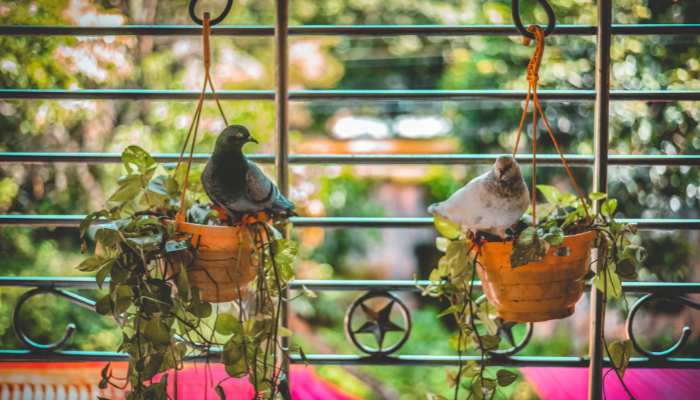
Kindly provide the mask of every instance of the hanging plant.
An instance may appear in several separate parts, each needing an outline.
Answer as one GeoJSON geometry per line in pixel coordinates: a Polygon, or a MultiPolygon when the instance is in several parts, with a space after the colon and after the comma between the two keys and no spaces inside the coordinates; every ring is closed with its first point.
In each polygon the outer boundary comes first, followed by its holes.
{"type": "MultiPolygon", "coordinates": [[[[517,164],[506,168],[514,177],[510,180],[502,180],[502,164],[507,162],[499,158],[493,170],[475,179],[445,202],[430,208],[435,215],[435,227],[442,236],[437,239],[436,246],[444,254],[429,276],[430,284],[423,289],[423,294],[445,300],[450,304],[439,316],[450,316],[456,321],[457,331],[448,341],[460,356],[458,373],[448,375],[449,384],[455,387],[455,400],[459,395],[460,386],[468,390],[472,399],[492,398],[499,386],[508,386],[517,376],[507,369],[498,369],[494,375],[485,369],[485,361],[489,354],[497,349],[501,340],[499,331],[515,322],[533,322],[567,317],[573,313],[575,304],[583,294],[586,281],[591,278],[593,283],[603,294],[604,300],[622,296],[621,279],[635,279],[646,255],[633,226],[617,222],[614,217],[618,202],[602,193],[592,193],[586,198],[577,184],[538,101],[537,92],[538,71],[544,47],[543,28],[533,25],[527,29],[538,40],[535,53],[528,67],[529,89],[514,148],[515,155],[531,99],[534,105],[533,118],[533,150],[531,211],[509,227],[507,238],[502,225],[489,232],[482,231],[480,226],[469,226],[463,221],[482,221],[491,213],[501,222],[521,206],[503,196],[490,199],[483,207],[502,207],[496,210],[480,210],[481,204],[457,204],[474,193],[483,203],[492,189],[496,194],[509,192],[522,179],[517,164]],[[561,192],[553,186],[536,184],[536,136],[539,114],[578,195],[561,192]],[[470,349],[477,351],[481,358],[479,363],[461,363],[461,356],[470,349]],[[478,303],[474,291],[476,277],[481,278],[482,288],[488,302],[478,303]],[[595,273],[590,270],[591,251],[595,247],[595,273]],[[536,205],[536,191],[541,193],[547,203],[536,205]],[[593,202],[600,202],[596,214],[591,213],[593,202]]],[[[607,344],[603,336],[606,351],[620,380],[629,361],[632,346],[629,340],[607,344]]]]}
{"type": "MultiPolygon", "coordinates": [[[[126,377],[114,377],[109,363],[104,367],[99,387],[103,389],[110,385],[127,390],[129,400],[167,399],[168,371],[181,369],[188,358],[219,358],[230,378],[248,377],[258,398],[289,398],[285,375],[281,368],[281,358],[289,351],[281,346],[281,339],[292,334],[280,324],[287,285],[292,278],[297,245],[283,236],[273,225],[285,225],[293,207],[261,171],[241,153],[242,144],[253,139],[240,133],[246,129],[239,126],[229,127],[221,134],[212,160],[216,159],[221,142],[229,143],[229,139],[241,139],[241,146],[235,146],[241,169],[228,171],[229,176],[243,176],[241,187],[230,188],[240,197],[215,196],[216,207],[199,201],[204,196],[194,190],[199,186],[189,179],[194,148],[207,84],[211,88],[225,124],[225,118],[209,74],[209,16],[205,13],[203,31],[205,55],[205,79],[192,123],[181,151],[177,167],[168,173],[145,151],[137,146],[128,146],[121,155],[126,174],[119,179],[119,186],[108,200],[108,208],[87,215],[79,227],[85,251],[89,239],[95,243],[93,254],[76,267],[82,271],[95,273],[98,287],[108,287],[108,293],[97,300],[96,309],[99,313],[112,316],[122,329],[122,341],[118,351],[128,354],[129,365],[126,377]],[[260,187],[277,195],[271,200],[250,197],[260,187]],[[184,155],[189,145],[189,156],[186,161],[184,155]],[[242,201],[246,208],[237,210],[242,201]]],[[[225,398],[221,381],[214,387],[220,398],[225,398]]],[[[202,180],[202,186],[209,192],[212,177],[202,180]]]]}
{"type": "MultiPolygon", "coordinates": [[[[180,193],[178,181],[170,175],[157,173],[159,166],[149,154],[136,146],[130,146],[121,155],[127,174],[121,177],[119,187],[109,199],[110,207],[88,215],[80,226],[81,238],[95,240],[94,254],[77,266],[80,271],[95,272],[98,286],[108,288],[108,293],[97,300],[96,309],[101,314],[114,316],[122,331],[122,342],[118,350],[129,354],[129,366],[126,380],[112,376],[109,363],[103,370],[100,388],[110,385],[130,391],[128,399],[166,399],[168,370],[182,369],[185,358],[199,357],[211,358],[213,351],[221,351],[221,359],[230,377],[248,376],[257,393],[273,399],[283,378],[279,368],[280,338],[291,334],[280,325],[280,313],[287,284],[292,277],[297,247],[293,241],[284,238],[273,226],[262,222],[233,226],[200,225],[193,220],[186,222],[199,228],[234,229],[240,234],[237,251],[245,256],[233,254],[222,269],[232,276],[251,274],[252,278],[239,280],[234,289],[233,303],[226,307],[209,303],[223,293],[229,296],[231,288],[225,284],[217,287],[208,281],[197,282],[201,269],[192,267],[199,256],[195,244],[197,235],[185,235],[177,229],[176,218],[180,193]],[[165,373],[157,384],[152,381],[160,373],[165,373]],[[245,260],[235,266],[236,259],[245,260]]],[[[213,211],[207,214],[198,214],[212,223],[219,218],[213,211]]],[[[195,210],[202,210],[201,205],[196,205],[195,210]]]]}

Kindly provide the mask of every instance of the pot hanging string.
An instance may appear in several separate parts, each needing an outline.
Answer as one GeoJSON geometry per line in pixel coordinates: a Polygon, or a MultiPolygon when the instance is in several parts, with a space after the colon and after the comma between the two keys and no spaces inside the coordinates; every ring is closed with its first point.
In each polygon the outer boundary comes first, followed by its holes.
{"type": "Polygon", "coordinates": [[[177,222],[185,222],[185,198],[188,185],[188,180],[192,162],[204,100],[205,101],[207,85],[210,87],[212,94],[225,125],[229,126],[218,95],[216,92],[210,73],[211,58],[210,49],[210,37],[211,33],[210,14],[206,11],[203,16],[202,25],[202,39],[204,70],[204,78],[203,85],[198,100],[193,119],[180,152],[177,165],[175,170],[177,174],[184,159],[184,155],[189,144],[190,149],[186,164],[186,168],[183,180],[179,208],[176,218],[177,222]]]}
{"type": "MultiPolygon", "coordinates": [[[[589,210],[583,192],[577,183],[570,166],[560,147],[546,116],[543,111],[539,101],[537,90],[539,81],[539,71],[544,51],[544,46],[545,32],[539,25],[531,25],[526,29],[535,37],[535,50],[527,68],[528,89],[525,101],[525,105],[520,120],[512,153],[514,157],[517,153],[526,118],[529,111],[530,100],[533,104],[532,119],[532,181],[531,198],[533,226],[537,224],[536,207],[536,182],[537,154],[537,131],[538,113],[541,118],[547,132],[557,152],[571,182],[577,194],[579,200],[589,221],[591,220],[589,210]]],[[[524,35],[523,40],[524,45],[529,46],[531,39],[524,35]]]]}

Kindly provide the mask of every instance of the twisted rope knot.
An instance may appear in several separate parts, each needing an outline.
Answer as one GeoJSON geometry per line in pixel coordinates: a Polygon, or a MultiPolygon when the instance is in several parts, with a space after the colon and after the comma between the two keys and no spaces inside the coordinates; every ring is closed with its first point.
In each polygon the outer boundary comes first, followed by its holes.
{"type": "MultiPolygon", "coordinates": [[[[530,61],[527,68],[527,79],[532,87],[536,87],[539,79],[538,73],[540,68],[545,44],[544,37],[545,39],[544,31],[540,26],[532,24],[526,30],[535,36],[536,48],[530,61]]],[[[528,46],[532,40],[525,36],[523,40],[524,45],[528,46]]]]}
{"type": "MultiPolygon", "coordinates": [[[[536,179],[537,157],[537,132],[538,114],[540,116],[548,134],[558,153],[561,161],[564,166],[586,214],[587,220],[591,219],[583,192],[578,185],[571,169],[557,141],[550,125],[541,107],[537,93],[539,77],[538,73],[540,68],[544,50],[544,45],[545,34],[543,29],[537,25],[530,25],[526,30],[534,35],[536,45],[534,53],[527,66],[527,78],[529,85],[524,107],[516,135],[516,139],[512,153],[514,158],[517,153],[526,118],[529,110],[531,100],[534,106],[532,117],[532,187],[531,191],[532,221],[533,226],[537,225],[536,204],[536,179]]],[[[525,36],[522,43],[527,46],[531,43],[531,39],[525,36]]]]}

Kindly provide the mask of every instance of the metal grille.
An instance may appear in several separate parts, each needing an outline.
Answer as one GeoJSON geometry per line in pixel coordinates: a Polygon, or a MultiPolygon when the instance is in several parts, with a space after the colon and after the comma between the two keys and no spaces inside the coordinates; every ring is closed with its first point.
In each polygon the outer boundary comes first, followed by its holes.
{"type": "MultiPolygon", "coordinates": [[[[288,106],[290,101],[329,100],[445,100],[492,99],[519,101],[524,97],[525,91],[498,90],[288,90],[288,35],[327,35],[362,36],[429,35],[452,36],[481,35],[519,35],[513,25],[438,26],[434,25],[362,26],[288,26],[288,0],[276,0],[276,22],[274,26],[216,26],[211,34],[223,36],[275,36],[276,86],[274,90],[232,90],[218,92],[221,98],[227,100],[270,100],[276,103],[276,154],[254,154],[255,161],[276,164],[278,186],[286,194],[289,188],[288,173],[290,164],[483,164],[492,163],[496,156],[483,154],[399,155],[290,155],[288,147],[288,106]]],[[[611,35],[653,35],[700,34],[700,24],[680,25],[667,24],[615,25],[611,23],[611,0],[599,0],[597,26],[560,25],[553,31],[555,35],[595,35],[597,39],[596,74],[596,90],[541,90],[540,99],[595,102],[594,156],[566,155],[574,166],[594,168],[593,190],[605,192],[607,187],[607,169],[609,165],[640,166],[700,166],[700,155],[608,155],[609,101],[700,101],[700,91],[643,91],[609,90],[611,35]]],[[[557,357],[519,356],[514,354],[527,344],[527,340],[511,352],[491,355],[486,362],[492,365],[514,366],[589,366],[589,398],[602,398],[602,369],[611,363],[603,357],[600,337],[603,307],[600,293],[591,288],[590,349],[588,357],[557,357]]],[[[195,100],[199,93],[192,91],[158,90],[39,90],[2,88],[0,99],[195,100]]],[[[117,35],[200,35],[199,26],[164,26],[141,25],[102,27],[42,26],[0,26],[0,35],[78,35],[94,36],[117,35]]],[[[457,356],[371,354],[364,356],[349,354],[308,354],[305,359],[312,364],[364,365],[408,365],[441,366],[458,364],[457,356]]],[[[26,297],[47,293],[64,297],[81,306],[93,308],[94,302],[71,293],[68,289],[97,288],[94,279],[58,277],[0,277],[0,287],[18,287],[33,288],[26,297]]],[[[632,308],[627,324],[630,332],[636,310],[648,301],[661,298],[696,308],[700,307],[683,296],[689,293],[700,293],[700,283],[663,283],[628,282],[622,284],[626,292],[644,294],[632,308]]],[[[293,218],[294,225],[302,227],[383,228],[410,228],[431,226],[431,218],[293,218]]],[[[394,291],[416,291],[416,281],[394,281],[298,280],[291,283],[292,291],[304,286],[313,290],[358,291],[388,295],[394,291]]],[[[116,163],[120,161],[117,153],[25,152],[21,153],[0,153],[0,163],[116,163]]],[[[28,346],[30,349],[0,350],[0,361],[35,360],[122,360],[126,355],[106,352],[54,351],[28,346]]],[[[684,330],[680,342],[663,352],[650,352],[638,347],[639,356],[632,358],[630,368],[700,368],[700,358],[671,357],[689,338],[684,330]]],[[[83,217],[79,215],[0,215],[0,226],[75,227],[83,217]]],[[[634,219],[623,221],[635,224],[641,229],[700,229],[700,219],[634,219]]],[[[541,164],[560,164],[556,155],[542,155],[537,157],[541,164]]],[[[156,154],[158,161],[174,161],[176,154],[156,154]]],[[[195,161],[206,161],[207,154],[196,154],[195,161]]],[[[290,363],[302,362],[300,355],[292,355],[290,363]]],[[[464,356],[463,360],[481,361],[479,357],[464,356]]],[[[519,155],[518,161],[530,160],[530,155],[519,155]]]]}

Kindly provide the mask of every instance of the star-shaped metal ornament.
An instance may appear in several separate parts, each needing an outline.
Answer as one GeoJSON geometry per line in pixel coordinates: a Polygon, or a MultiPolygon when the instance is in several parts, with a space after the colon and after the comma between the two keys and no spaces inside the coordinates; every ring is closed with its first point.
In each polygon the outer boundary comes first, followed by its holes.
{"type": "Polygon", "coordinates": [[[391,331],[406,332],[405,328],[398,325],[391,321],[391,312],[396,300],[392,300],[379,310],[375,310],[369,307],[364,302],[359,304],[367,319],[359,328],[353,331],[353,333],[370,333],[374,335],[379,351],[383,351],[383,344],[386,333],[391,331]]]}

